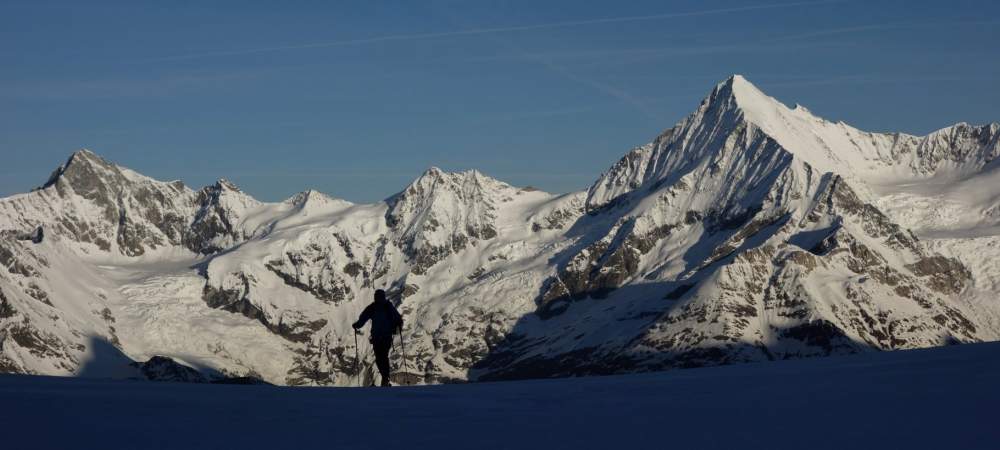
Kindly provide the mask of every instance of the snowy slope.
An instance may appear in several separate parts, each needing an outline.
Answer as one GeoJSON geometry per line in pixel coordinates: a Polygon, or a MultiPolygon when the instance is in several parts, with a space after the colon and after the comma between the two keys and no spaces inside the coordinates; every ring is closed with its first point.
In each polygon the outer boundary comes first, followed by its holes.
{"type": "MultiPolygon", "coordinates": [[[[396,381],[437,382],[615,373],[923,347],[1000,339],[998,191],[995,186],[1000,126],[959,124],[923,137],[866,132],[818,118],[802,107],[788,108],[738,75],[719,83],[690,116],[618,161],[585,191],[559,195],[514,187],[475,171],[448,173],[434,167],[382,203],[354,204],[308,190],[280,203],[260,203],[225,179],[196,191],[175,182],[158,182],[84,151],[76,152],[41,189],[0,201],[0,371],[60,375],[96,373],[139,378],[133,361],[161,368],[164,356],[207,377],[253,376],[278,384],[349,384],[356,378],[355,345],[350,325],[378,287],[387,289],[404,314],[408,365],[396,381]]],[[[158,371],[184,377],[181,367],[158,371]]]]}
{"type": "Polygon", "coordinates": [[[543,346],[547,351],[517,364],[487,367],[517,376],[548,364],[550,371],[606,373],[625,366],[655,369],[726,362],[776,359],[876,349],[926,347],[954,341],[994,340],[997,335],[991,315],[972,304],[971,274],[957,259],[940,256],[870,203],[874,195],[864,180],[869,174],[854,169],[875,147],[838,145],[829,124],[814,118],[801,107],[793,110],[768,97],[736,75],[717,86],[696,112],[652,142],[629,153],[598,180],[588,193],[587,208],[591,231],[600,230],[590,244],[568,255],[543,295],[540,312],[546,315],[574,314],[575,302],[604,297],[608,309],[626,310],[617,320],[634,321],[637,335],[623,335],[611,346],[606,339],[582,343],[569,341],[573,329],[558,338],[563,352],[551,353],[551,339],[543,346]]]}
{"type": "Polygon", "coordinates": [[[279,448],[283,447],[372,449],[401,448],[421,449],[694,448],[842,449],[846,448],[993,449],[1000,438],[995,422],[995,406],[1000,399],[1000,346],[992,343],[922,350],[676,371],[657,374],[381,389],[299,388],[233,386],[0,376],[0,422],[17,433],[6,433],[3,439],[6,448],[279,448]]]}

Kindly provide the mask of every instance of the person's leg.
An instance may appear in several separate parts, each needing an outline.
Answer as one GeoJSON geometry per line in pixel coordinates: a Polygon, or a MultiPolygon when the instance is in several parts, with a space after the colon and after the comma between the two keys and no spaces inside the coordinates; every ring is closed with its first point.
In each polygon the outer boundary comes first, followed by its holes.
{"type": "Polygon", "coordinates": [[[391,348],[392,342],[391,340],[392,336],[387,337],[375,337],[373,340],[374,349],[376,358],[376,364],[382,378],[382,386],[388,386],[390,378],[390,371],[389,352],[391,348]]]}

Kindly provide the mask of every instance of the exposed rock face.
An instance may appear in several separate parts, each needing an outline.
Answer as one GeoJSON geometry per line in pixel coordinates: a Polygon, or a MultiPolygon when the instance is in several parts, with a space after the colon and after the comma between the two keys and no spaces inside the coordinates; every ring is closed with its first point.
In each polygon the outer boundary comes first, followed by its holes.
{"type": "Polygon", "coordinates": [[[134,367],[138,368],[144,377],[151,381],[181,382],[190,383],[204,383],[209,380],[199,372],[191,368],[178,363],[171,358],[157,355],[142,363],[133,363],[134,367]]]}
{"type": "Polygon", "coordinates": [[[944,169],[958,170],[965,173],[973,173],[984,168],[1000,155],[1000,124],[995,123],[976,127],[965,123],[960,123],[953,126],[945,128],[924,137],[900,136],[900,142],[891,154],[893,161],[904,161],[913,172],[924,175],[932,175],[944,169]]]}
{"type": "Polygon", "coordinates": [[[414,273],[422,274],[444,258],[478,242],[496,237],[496,199],[516,194],[515,188],[482,175],[475,171],[451,174],[432,167],[403,191],[387,200],[389,207],[385,217],[386,223],[394,235],[394,242],[409,259],[414,273]]]}
{"type": "Polygon", "coordinates": [[[0,203],[2,215],[0,229],[36,230],[31,239],[40,240],[48,232],[85,245],[83,250],[117,253],[127,256],[141,256],[152,250],[182,246],[203,254],[218,252],[248,237],[248,232],[238,228],[244,212],[261,204],[242,192],[230,182],[223,180],[198,192],[192,191],[179,181],[160,182],[113,164],[86,149],[73,154],[65,164],[57,169],[43,186],[30,194],[10,198],[0,203]]]}
{"type": "Polygon", "coordinates": [[[95,223],[75,227],[71,216],[63,223],[69,231],[86,242],[92,230],[105,230],[102,237],[100,231],[93,241],[101,250],[109,250],[112,242],[123,255],[138,256],[151,249],[178,244],[187,224],[184,216],[188,208],[188,189],[179,183],[164,183],[154,182],[117,166],[86,150],[74,154],[67,163],[56,172],[42,190],[54,190],[64,200],[76,195],[91,202],[97,209],[99,214],[95,223]]]}
{"type": "Polygon", "coordinates": [[[356,260],[349,238],[337,233],[330,234],[321,233],[310,238],[310,242],[301,248],[289,248],[280,259],[269,260],[266,264],[267,269],[282,279],[285,284],[309,293],[319,300],[332,305],[354,297],[348,280],[354,281],[361,280],[363,285],[370,284],[370,273],[364,264],[356,260]],[[341,262],[345,260],[349,260],[345,265],[341,262]]]}
{"type": "Polygon", "coordinates": [[[242,216],[248,210],[261,205],[258,201],[247,195],[232,183],[224,179],[211,186],[206,187],[198,192],[195,201],[199,208],[184,236],[185,246],[195,252],[203,254],[212,254],[228,248],[249,237],[245,231],[239,228],[242,216]]]}
{"type": "Polygon", "coordinates": [[[301,343],[308,342],[313,333],[321,329],[327,324],[327,320],[321,318],[313,320],[305,318],[303,314],[295,311],[288,311],[276,314],[261,308],[258,303],[249,298],[257,281],[252,275],[244,273],[237,273],[226,279],[222,288],[213,287],[210,283],[206,284],[204,290],[202,298],[209,307],[220,309],[245,316],[250,319],[258,321],[273,333],[293,342],[301,343]]]}
{"type": "Polygon", "coordinates": [[[35,251],[33,242],[20,240],[9,235],[0,237],[0,274],[0,368],[6,373],[46,374],[51,373],[71,373],[77,366],[85,348],[81,341],[82,335],[60,332],[58,324],[74,324],[70,316],[53,305],[46,274],[50,269],[50,261],[35,251]]]}
{"type": "MultiPolygon", "coordinates": [[[[432,168],[387,201],[359,206],[309,190],[280,203],[260,203],[225,180],[197,191],[144,177],[85,151],[76,153],[40,190],[0,201],[0,372],[74,374],[87,358],[85,341],[96,336],[133,358],[149,378],[204,381],[196,371],[159,355],[191,355],[226,376],[294,385],[371,383],[375,376],[364,335],[357,342],[350,326],[377,288],[386,289],[407,323],[393,357],[394,381],[430,383],[614,373],[932,346],[1000,338],[1000,307],[983,299],[996,297],[1000,269],[989,269],[1000,246],[990,234],[973,243],[936,241],[909,230],[881,195],[883,172],[907,186],[989,176],[999,153],[1000,125],[955,125],[924,137],[869,133],[816,117],[803,108],[788,109],[738,76],[719,84],[691,115],[649,143],[626,154],[585,191],[555,196],[532,189],[519,189],[472,171],[453,174],[432,168]]],[[[986,199],[977,223],[1000,226],[999,200],[986,199]]]]}

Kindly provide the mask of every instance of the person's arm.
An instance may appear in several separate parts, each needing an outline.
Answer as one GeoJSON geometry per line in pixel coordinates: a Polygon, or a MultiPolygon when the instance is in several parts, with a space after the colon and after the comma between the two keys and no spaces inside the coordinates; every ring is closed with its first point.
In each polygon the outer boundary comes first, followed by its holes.
{"type": "Polygon", "coordinates": [[[357,330],[364,326],[370,319],[372,313],[371,310],[371,305],[370,305],[364,309],[356,322],[352,325],[355,330],[357,330]]]}

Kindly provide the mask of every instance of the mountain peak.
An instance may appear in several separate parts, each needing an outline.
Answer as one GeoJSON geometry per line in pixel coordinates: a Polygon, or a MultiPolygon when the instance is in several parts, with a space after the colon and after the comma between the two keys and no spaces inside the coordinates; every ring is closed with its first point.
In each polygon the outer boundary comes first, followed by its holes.
{"type": "Polygon", "coordinates": [[[497,206],[505,196],[514,195],[514,188],[507,184],[486,176],[474,170],[459,172],[446,172],[436,167],[431,167],[409,185],[406,189],[387,199],[388,210],[385,216],[386,223],[393,232],[397,243],[403,250],[412,266],[412,272],[417,275],[424,274],[429,268],[449,255],[460,251],[481,240],[487,240],[497,236],[496,220],[497,206]]]}
{"type": "Polygon", "coordinates": [[[72,154],[64,166],[67,167],[77,164],[86,164],[106,169],[118,166],[92,151],[85,148],[77,151],[72,154]]]}
{"type": "Polygon", "coordinates": [[[763,109],[770,109],[778,105],[785,107],[779,102],[762,91],[740,74],[734,74],[716,86],[706,101],[710,103],[714,103],[723,102],[729,104],[734,104],[745,111],[757,112],[763,109]]]}
{"type": "Polygon", "coordinates": [[[720,85],[728,85],[734,87],[738,86],[743,87],[748,85],[752,87],[753,86],[743,75],[739,74],[731,74],[727,79],[723,81],[720,85]]]}
{"type": "Polygon", "coordinates": [[[239,187],[232,182],[225,178],[221,178],[212,186],[216,189],[222,191],[227,191],[242,192],[239,187]]]}
{"type": "Polygon", "coordinates": [[[790,152],[823,171],[830,171],[841,166],[834,156],[830,155],[827,148],[816,144],[815,133],[823,124],[803,108],[792,110],[777,100],[768,96],[741,75],[735,74],[718,83],[692,114],[645,146],[637,148],[626,155],[591,186],[588,193],[587,208],[591,210],[601,208],[619,197],[644,185],[660,186],[678,181],[683,172],[727,149],[736,152],[743,151],[730,138],[733,134],[747,129],[773,140],[790,152]]]}
{"type": "Polygon", "coordinates": [[[445,171],[435,166],[432,166],[411,182],[407,189],[403,192],[417,190],[432,191],[441,185],[440,187],[446,186],[459,187],[470,184],[477,185],[501,185],[505,186],[507,184],[486,175],[476,170],[470,170],[454,172],[445,171]]]}
{"type": "Polygon", "coordinates": [[[328,195],[310,188],[309,190],[300,192],[285,200],[284,203],[303,208],[308,208],[333,204],[339,204],[348,205],[350,202],[332,197],[328,195]]]}
{"type": "Polygon", "coordinates": [[[121,176],[121,172],[118,166],[106,160],[88,149],[80,149],[70,155],[66,162],[54,170],[42,188],[47,188],[55,184],[60,180],[64,179],[71,184],[85,184],[87,188],[99,178],[121,176]]]}
{"type": "Polygon", "coordinates": [[[259,206],[260,202],[247,193],[243,191],[234,183],[224,178],[221,178],[213,184],[202,189],[201,194],[203,204],[207,200],[209,203],[223,205],[227,208],[232,209],[243,210],[254,207],[259,206]]]}
{"type": "Polygon", "coordinates": [[[438,167],[432,166],[423,172],[422,176],[438,177],[442,176],[447,173],[438,167]]]}
{"type": "Polygon", "coordinates": [[[445,171],[435,166],[431,166],[422,173],[409,184],[407,188],[408,190],[412,190],[414,188],[421,187],[424,189],[431,189],[440,182],[450,178],[451,173],[445,171]]]}
{"type": "Polygon", "coordinates": [[[92,157],[101,158],[97,154],[89,149],[85,148],[81,148],[73,153],[70,158],[71,160],[76,157],[83,157],[88,158],[92,157]]]}
{"type": "Polygon", "coordinates": [[[514,188],[505,183],[485,175],[475,170],[470,170],[459,172],[446,172],[436,167],[431,167],[411,183],[402,191],[390,197],[386,201],[390,207],[389,216],[407,215],[414,211],[425,211],[431,209],[478,209],[480,203],[488,203],[491,208],[493,201],[505,192],[514,188]]]}
{"type": "Polygon", "coordinates": [[[702,104],[707,111],[716,110],[717,117],[724,117],[727,111],[741,116],[743,122],[761,131],[784,148],[823,172],[851,173],[850,164],[858,164],[867,150],[860,150],[856,152],[846,152],[843,140],[845,129],[850,129],[849,133],[863,133],[844,124],[835,124],[816,116],[799,104],[793,109],[762,91],[742,76],[734,75],[717,85],[710,96],[702,104]],[[840,154],[834,151],[834,147],[840,149],[840,154]]]}

